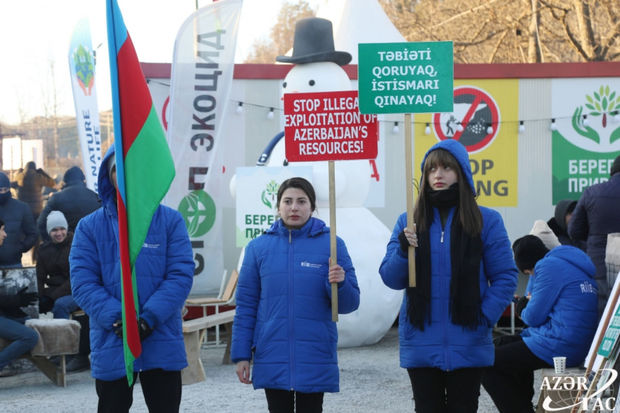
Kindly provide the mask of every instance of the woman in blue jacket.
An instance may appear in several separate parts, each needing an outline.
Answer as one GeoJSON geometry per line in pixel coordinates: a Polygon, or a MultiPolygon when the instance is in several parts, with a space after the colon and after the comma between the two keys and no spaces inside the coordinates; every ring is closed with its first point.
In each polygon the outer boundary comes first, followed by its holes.
{"type": "MultiPolygon", "coordinates": [[[[143,394],[149,411],[178,412],[181,397],[181,370],[187,366],[182,327],[181,312],[192,285],[194,264],[190,240],[182,216],[171,208],[161,205],[155,209],[145,241],[136,259],[134,268],[139,312],[137,316],[142,352],[134,362],[134,375],[139,374],[143,394]]],[[[99,399],[98,412],[128,412],[132,402],[133,385],[128,387],[123,354],[122,327],[121,283],[118,238],[118,218],[116,202],[116,167],[113,145],[102,161],[98,177],[98,190],[103,206],[81,220],[77,227],[69,257],[72,292],[74,299],[90,318],[91,367],[99,399]]]]}
{"type": "Polygon", "coordinates": [[[492,339],[492,328],[510,302],[517,284],[517,273],[512,256],[508,237],[500,215],[495,210],[477,206],[468,154],[463,145],[454,140],[444,140],[429,149],[422,162],[421,184],[415,210],[416,232],[406,229],[406,212],[399,217],[395,226],[379,271],[385,284],[392,289],[406,289],[399,319],[400,366],[407,369],[412,385],[416,412],[477,412],[482,369],[493,364],[494,350],[492,339]],[[415,256],[417,277],[416,287],[408,288],[408,267],[407,250],[410,244],[417,247],[415,256]]]}
{"type": "Polygon", "coordinates": [[[309,413],[321,412],[324,392],[339,392],[339,374],[337,360],[337,328],[331,317],[331,283],[338,283],[338,312],[344,314],[355,311],[359,305],[360,293],[352,263],[343,240],[337,237],[337,263],[330,264],[330,232],[324,222],[311,216],[316,206],[315,192],[311,184],[303,178],[291,178],[281,183],[277,196],[277,210],[280,218],[262,235],[250,242],[246,248],[238,282],[231,354],[239,380],[247,384],[252,383],[255,389],[265,389],[269,412],[295,412],[295,407],[309,413]],[[253,371],[250,376],[250,361],[253,361],[253,371]]]}

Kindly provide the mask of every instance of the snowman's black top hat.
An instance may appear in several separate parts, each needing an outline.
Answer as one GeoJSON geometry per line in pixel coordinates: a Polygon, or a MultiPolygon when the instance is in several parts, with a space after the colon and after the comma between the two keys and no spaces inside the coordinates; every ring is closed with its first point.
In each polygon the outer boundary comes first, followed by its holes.
{"type": "Polygon", "coordinates": [[[275,59],[280,62],[300,64],[301,63],[322,62],[326,61],[336,63],[341,66],[347,64],[351,61],[352,57],[348,52],[339,51],[335,51],[332,24],[330,20],[314,17],[302,19],[296,22],[292,56],[279,56],[275,59]]]}

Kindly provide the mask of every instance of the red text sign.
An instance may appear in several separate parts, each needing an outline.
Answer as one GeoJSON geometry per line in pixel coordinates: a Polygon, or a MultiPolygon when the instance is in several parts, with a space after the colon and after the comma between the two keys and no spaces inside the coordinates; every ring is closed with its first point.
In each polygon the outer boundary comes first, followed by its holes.
{"type": "Polygon", "coordinates": [[[378,135],[378,124],[376,115],[364,115],[359,112],[358,91],[339,91],[332,92],[285,94],[284,99],[285,129],[285,144],[287,160],[292,162],[338,160],[373,159],[377,157],[378,135]]]}

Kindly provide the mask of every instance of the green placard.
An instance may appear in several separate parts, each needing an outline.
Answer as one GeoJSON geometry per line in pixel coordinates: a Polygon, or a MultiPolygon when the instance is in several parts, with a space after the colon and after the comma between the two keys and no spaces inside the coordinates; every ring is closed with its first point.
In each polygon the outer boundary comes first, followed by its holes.
{"type": "Polygon", "coordinates": [[[598,354],[606,358],[610,357],[616,346],[618,339],[620,335],[620,306],[612,318],[606,330],[602,341],[600,346],[598,350],[598,354]]]}
{"type": "Polygon", "coordinates": [[[396,113],[432,113],[453,111],[453,80],[454,76],[453,53],[453,43],[449,41],[439,42],[369,43],[358,45],[359,62],[358,66],[359,98],[359,109],[362,114],[396,113]]]}

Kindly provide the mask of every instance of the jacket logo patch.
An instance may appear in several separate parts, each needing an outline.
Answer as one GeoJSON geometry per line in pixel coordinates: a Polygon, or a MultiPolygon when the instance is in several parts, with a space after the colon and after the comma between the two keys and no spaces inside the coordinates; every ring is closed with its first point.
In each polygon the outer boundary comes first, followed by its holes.
{"type": "Polygon", "coordinates": [[[302,267],[315,268],[321,268],[323,264],[319,264],[311,263],[306,261],[302,261],[301,264],[302,267]]]}
{"type": "Polygon", "coordinates": [[[592,284],[587,281],[585,281],[579,285],[582,293],[596,293],[596,291],[592,284]]]}
{"type": "Polygon", "coordinates": [[[144,248],[156,249],[160,247],[160,244],[154,244],[146,243],[146,241],[143,245],[143,249],[144,248]]]}

